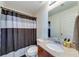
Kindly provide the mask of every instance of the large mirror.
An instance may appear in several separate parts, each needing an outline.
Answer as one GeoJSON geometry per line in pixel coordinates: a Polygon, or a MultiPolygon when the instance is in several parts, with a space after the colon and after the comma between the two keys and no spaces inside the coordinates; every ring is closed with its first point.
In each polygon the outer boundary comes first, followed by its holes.
{"type": "Polygon", "coordinates": [[[48,31],[48,34],[50,32],[50,37],[48,37],[53,39],[51,40],[57,40],[63,43],[64,39],[66,38],[71,40],[72,42],[73,37],[74,27],[75,21],[78,14],[78,1],[68,1],[64,2],[64,3],[49,11],[48,15],[49,17],[49,19],[48,19],[50,23],[50,31],[48,31]]]}

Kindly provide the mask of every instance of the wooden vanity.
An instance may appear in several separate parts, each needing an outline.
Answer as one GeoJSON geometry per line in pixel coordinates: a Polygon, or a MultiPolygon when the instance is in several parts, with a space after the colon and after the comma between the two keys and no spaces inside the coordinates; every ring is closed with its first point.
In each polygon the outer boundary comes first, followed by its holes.
{"type": "Polygon", "coordinates": [[[55,57],[53,56],[41,47],[39,45],[38,48],[38,57],[55,57]]]}
{"type": "MultiPolygon", "coordinates": [[[[58,45],[58,47],[61,47],[59,50],[57,47],[48,47],[47,44],[50,43],[51,45],[50,41],[49,43],[49,40],[39,39],[37,40],[38,50],[38,57],[79,57],[78,51],[77,50],[73,48],[69,48],[62,46],[62,48],[61,45],[58,45]],[[55,49],[53,48],[57,48],[58,49],[55,49]]],[[[52,42],[52,44],[52,46],[53,44],[52,42]]]]}

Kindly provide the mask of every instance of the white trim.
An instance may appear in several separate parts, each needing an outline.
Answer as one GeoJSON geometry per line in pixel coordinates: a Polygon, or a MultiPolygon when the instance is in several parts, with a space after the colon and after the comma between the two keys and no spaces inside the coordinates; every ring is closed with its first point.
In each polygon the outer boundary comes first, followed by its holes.
{"type": "Polygon", "coordinates": [[[64,3],[66,1],[57,1],[56,3],[50,6],[48,6],[48,12],[60,5],[64,3]]]}

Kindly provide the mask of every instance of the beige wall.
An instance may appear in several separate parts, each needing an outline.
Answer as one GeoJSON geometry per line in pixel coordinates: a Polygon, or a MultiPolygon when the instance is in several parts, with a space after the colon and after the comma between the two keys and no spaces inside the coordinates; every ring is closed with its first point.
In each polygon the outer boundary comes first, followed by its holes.
{"type": "MultiPolygon", "coordinates": [[[[3,6],[3,2],[1,0],[0,3],[0,7],[3,6]]],[[[0,14],[1,12],[1,7],[0,9],[0,14]]]]}
{"type": "Polygon", "coordinates": [[[4,5],[1,5],[6,8],[10,8],[9,9],[17,11],[27,15],[33,16],[31,13],[26,11],[26,9],[22,9],[18,7],[21,7],[17,5],[16,7],[6,3],[4,1],[0,3],[4,5]]]}
{"type": "Polygon", "coordinates": [[[0,6],[4,5],[3,4],[2,0],[1,2],[0,0],[0,6]]]}

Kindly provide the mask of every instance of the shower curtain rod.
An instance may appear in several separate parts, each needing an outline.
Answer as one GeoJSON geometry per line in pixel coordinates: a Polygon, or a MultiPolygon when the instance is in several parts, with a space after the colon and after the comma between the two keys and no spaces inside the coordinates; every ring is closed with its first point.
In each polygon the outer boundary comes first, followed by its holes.
{"type": "Polygon", "coordinates": [[[36,17],[30,16],[23,13],[19,12],[18,11],[7,8],[1,6],[0,8],[11,11],[13,11],[19,14],[24,15],[28,17],[36,19],[36,17]]]}

